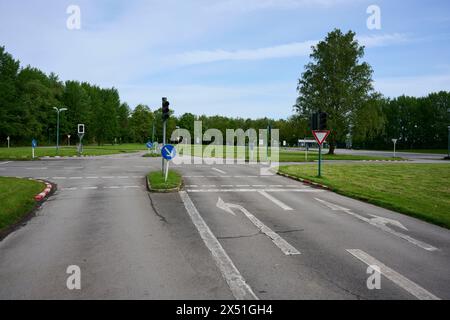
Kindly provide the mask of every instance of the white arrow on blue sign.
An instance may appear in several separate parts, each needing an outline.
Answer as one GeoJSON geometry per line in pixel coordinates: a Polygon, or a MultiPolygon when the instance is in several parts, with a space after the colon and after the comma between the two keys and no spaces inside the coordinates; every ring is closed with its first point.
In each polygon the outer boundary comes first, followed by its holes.
{"type": "Polygon", "coordinates": [[[152,142],[147,142],[146,147],[150,149],[154,146],[153,145],[152,142]]]}
{"type": "Polygon", "coordinates": [[[172,145],[166,145],[162,148],[161,153],[162,157],[167,160],[170,161],[176,157],[176,150],[174,146],[172,145]]]}
{"type": "Polygon", "coordinates": [[[37,142],[34,138],[32,141],[32,148],[36,148],[37,146],[37,142]]]}

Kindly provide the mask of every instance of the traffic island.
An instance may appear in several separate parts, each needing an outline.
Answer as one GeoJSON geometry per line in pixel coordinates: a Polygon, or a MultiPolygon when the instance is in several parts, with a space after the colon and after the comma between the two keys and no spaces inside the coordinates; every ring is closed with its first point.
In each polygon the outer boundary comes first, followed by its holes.
{"type": "Polygon", "coordinates": [[[40,205],[55,189],[50,183],[31,179],[25,179],[9,177],[0,177],[0,241],[21,226],[34,215],[35,211],[40,205]]]}
{"type": "Polygon", "coordinates": [[[177,192],[181,190],[183,183],[182,176],[177,172],[173,170],[169,170],[167,178],[167,182],[161,171],[157,171],[151,172],[147,175],[147,189],[151,192],[160,193],[164,193],[177,192]]]}

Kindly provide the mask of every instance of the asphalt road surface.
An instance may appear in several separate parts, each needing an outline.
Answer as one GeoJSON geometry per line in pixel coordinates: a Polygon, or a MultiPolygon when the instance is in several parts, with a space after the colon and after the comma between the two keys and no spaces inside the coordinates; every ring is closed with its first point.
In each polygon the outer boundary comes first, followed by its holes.
{"type": "Polygon", "coordinates": [[[161,160],[157,158],[143,158],[136,154],[83,159],[66,159],[29,162],[0,162],[0,175],[41,178],[57,184],[57,190],[28,223],[0,242],[0,299],[296,299],[450,299],[450,231],[388,210],[311,187],[280,176],[262,175],[261,166],[186,164],[175,166],[184,175],[185,187],[177,194],[150,194],[146,191],[144,175],[151,170],[160,168],[161,160]],[[79,266],[81,273],[81,290],[67,289],[67,267],[74,265],[79,266]],[[376,280],[377,270],[382,272],[379,285],[376,280]]]}

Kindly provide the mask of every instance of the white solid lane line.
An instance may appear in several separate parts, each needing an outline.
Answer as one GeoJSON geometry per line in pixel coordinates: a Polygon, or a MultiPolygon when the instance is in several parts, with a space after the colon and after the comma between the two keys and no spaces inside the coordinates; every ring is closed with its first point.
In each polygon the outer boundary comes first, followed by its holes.
{"type": "Polygon", "coordinates": [[[281,208],[286,211],[293,211],[293,209],[279,200],[267,193],[268,192],[262,191],[258,191],[258,193],[262,195],[266,198],[271,201],[275,204],[281,208]]]}
{"type": "Polygon", "coordinates": [[[190,217],[206,246],[210,251],[215,262],[227,283],[235,299],[240,300],[258,300],[258,298],[243,277],[221,245],[199,213],[189,196],[186,192],[180,190],[179,194],[190,217]]]}
{"type": "Polygon", "coordinates": [[[393,270],[363,251],[358,249],[348,249],[347,251],[355,257],[363,262],[369,266],[376,266],[380,268],[381,274],[420,300],[441,300],[439,298],[422,287],[393,270]]]}
{"type": "Polygon", "coordinates": [[[215,168],[213,168],[211,169],[222,174],[226,174],[226,172],[222,170],[215,168]]]}
{"type": "Polygon", "coordinates": [[[419,240],[413,238],[408,235],[398,232],[383,224],[378,223],[376,219],[370,219],[355,213],[348,209],[321,199],[315,198],[315,200],[323,204],[329,208],[334,211],[341,211],[346,213],[354,217],[380,229],[384,231],[407,241],[425,250],[430,251],[436,251],[439,250],[435,247],[419,240]]]}

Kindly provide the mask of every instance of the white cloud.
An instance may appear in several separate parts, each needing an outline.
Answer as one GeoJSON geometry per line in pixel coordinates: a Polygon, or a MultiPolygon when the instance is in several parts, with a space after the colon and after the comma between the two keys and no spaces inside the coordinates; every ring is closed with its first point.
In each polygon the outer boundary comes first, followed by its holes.
{"type": "MultiPolygon", "coordinates": [[[[308,41],[291,43],[268,47],[230,51],[219,49],[215,50],[193,51],[179,54],[169,58],[168,61],[183,65],[190,65],[222,61],[239,60],[259,60],[279,58],[297,57],[302,56],[308,56],[311,51],[311,47],[317,44],[318,40],[310,40],[308,41]]],[[[358,37],[359,42],[368,48],[400,44],[406,42],[410,39],[404,34],[394,33],[396,34],[390,34],[371,36],[364,36],[358,37]]]]}

